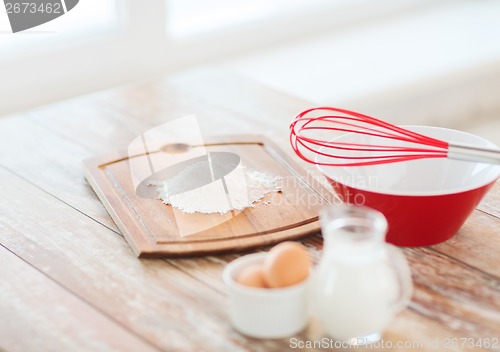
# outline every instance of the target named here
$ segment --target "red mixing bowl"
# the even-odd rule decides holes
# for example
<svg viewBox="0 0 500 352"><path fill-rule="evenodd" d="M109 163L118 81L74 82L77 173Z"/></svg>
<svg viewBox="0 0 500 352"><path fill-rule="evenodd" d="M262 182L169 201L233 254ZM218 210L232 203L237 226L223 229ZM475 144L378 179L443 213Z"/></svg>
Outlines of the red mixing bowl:
<svg viewBox="0 0 500 352"><path fill-rule="evenodd" d="M327 178L341 199L348 203L367 206L382 212L387 219L389 226L387 241L398 246L424 246L433 245L447 240L454 236L483 197L500 176L500 166L447 159L423 159L411 161L371 166L347 167L317 166ZM487 147L496 147L494 144L480 137L464 132L443 128L423 126L403 126L406 128L442 140ZM337 137L335 141L370 144L374 145L381 144L381 139L374 137L350 133ZM318 154L316 162L328 162L327 158ZM392 145L401 145L400 142L394 141Z"/></svg>

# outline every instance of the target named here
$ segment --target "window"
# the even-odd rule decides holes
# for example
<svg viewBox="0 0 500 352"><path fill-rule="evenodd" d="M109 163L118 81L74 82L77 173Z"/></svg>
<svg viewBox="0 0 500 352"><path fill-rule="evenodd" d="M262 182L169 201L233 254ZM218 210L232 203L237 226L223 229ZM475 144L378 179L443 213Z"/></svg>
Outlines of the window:
<svg viewBox="0 0 500 352"><path fill-rule="evenodd" d="M183 37L190 36L212 30L220 29L267 18L272 18L281 14L300 11L306 8L313 8L316 6L325 4L328 0L258 0L248 1L216 0L209 1L203 0L169 0L167 10L167 32L170 36L178 38ZM339 2L346 2L346 0L340 0Z"/></svg>
<svg viewBox="0 0 500 352"><path fill-rule="evenodd" d="M118 22L116 4L114 0L82 0L77 5L73 11L70 11L54 20L28 30L12 34L10 24L3 4L0 4L0 50L4 55L8 53L16 56L16 51L21 54L23 52L31 52L55 45L60 46L60 44L73 45L76 40L84 39L96 35L101 34L116 28Z"/></svg>
<svg viewBox="0 0 500 352"><path fill-rule="evenodd" d="M232 55L246 53L295 40L299 37L321 33L353 24L359 25L368 19L433 2L429 0L381 0L375 2L371 0L262 0L242 1L220 0L153 0L149 1L131 0L80 0L76 7L63 16L47 23L23 32L12 34L4 8L0 5L0 95L0 115L6 113L144 78L151 75L162 74L219 59L226 59Z"/></svg>

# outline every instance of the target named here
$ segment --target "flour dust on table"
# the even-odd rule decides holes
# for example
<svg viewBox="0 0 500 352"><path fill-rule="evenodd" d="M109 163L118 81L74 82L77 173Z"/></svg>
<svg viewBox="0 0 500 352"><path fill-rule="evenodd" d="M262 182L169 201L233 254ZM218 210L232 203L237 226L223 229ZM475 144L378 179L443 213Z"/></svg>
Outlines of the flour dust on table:
<svg viewBox="0 0 500 352"><path fill-rule="evenodd" d="M169 205L186 213L224 214L232 210L241 211L250 207L254 207L263 199L265 195L274 192L280 192L281 188L278 184L280 177L261 171L251 169L240 164L235 168L231 167L223 177L217 177L224 165L213 165L204 160L192 164L186 167L178 174L164 181L151 182L150 185L157 186L158 199Z"/></svg>

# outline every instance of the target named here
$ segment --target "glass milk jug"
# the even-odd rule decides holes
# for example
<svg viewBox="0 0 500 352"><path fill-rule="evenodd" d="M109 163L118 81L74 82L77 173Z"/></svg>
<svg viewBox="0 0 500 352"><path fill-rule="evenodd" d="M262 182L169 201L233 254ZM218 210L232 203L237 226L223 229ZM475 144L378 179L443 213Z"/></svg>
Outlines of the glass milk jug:
<svg viewBox="0 0 500 352"><path fill-rule="evenodd" d="M330 337L354 344L366 344L380 339L381 334L394 315L409 303L412 292L411 274L405 258L400 250L385 242L387 223L385 217L377 211L364 207L343 205L324 209L321 213L320 218L324 242L323 253L317 269L313 291L313 310L323 329Z"/></svg>

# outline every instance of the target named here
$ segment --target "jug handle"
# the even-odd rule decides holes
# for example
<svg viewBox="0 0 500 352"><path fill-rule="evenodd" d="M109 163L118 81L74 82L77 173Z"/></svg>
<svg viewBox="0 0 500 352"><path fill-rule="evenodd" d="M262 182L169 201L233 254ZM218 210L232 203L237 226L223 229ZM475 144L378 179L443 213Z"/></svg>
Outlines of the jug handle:
<svg viewBox="0 0 500 352"><path fill-rule="evenodd" d="M388 256L394 269L399 285L400 290L397 298L394 303L393 301L392 308L395 314L404 309L411 302L411 298L413 293L413 286L410 268L407 261L405 256L401 250L393 245L387 244Z"/></svg>

